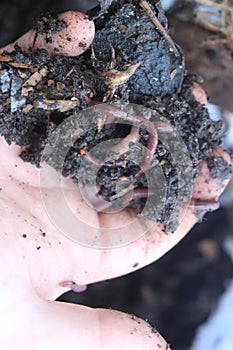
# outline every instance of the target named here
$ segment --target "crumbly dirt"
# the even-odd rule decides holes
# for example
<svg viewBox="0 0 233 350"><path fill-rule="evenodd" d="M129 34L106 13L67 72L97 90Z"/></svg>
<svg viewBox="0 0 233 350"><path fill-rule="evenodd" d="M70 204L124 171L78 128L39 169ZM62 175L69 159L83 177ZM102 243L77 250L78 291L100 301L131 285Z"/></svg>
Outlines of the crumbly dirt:
<svg viewBox="0 0 233 350"><path fill-rule="evenodd" d="M61 20L58 19L58 15L57 14L53 14L47 13L49 14L44 14L38 17L35 24L34 29L35 29L37 34L45 34L46 36L46 42L51 44L52 40L52 34L58 33L59 32L66 27L67 27L67 23L65 21Z"/></svg>
<svg viewBox="0 0 233 350"><path fill-rule="evenodd" d="M201 161L208 158L209 153L220 144L223 132L222 123L211 120L205 107L196 102L192 95L193 79L185 75L184 57L178 45L179 57L175 56L168 44L157 30L151 20L138 5L137 1L130 0L114 4L100 16L96 18L96 34L92 49L87 50L81 57L57 57L51 59L45 50L39 50L35 53L23 54L18 46L11 55L0 56L0 87L2 104L0 108L0 133L4 135L8 143L14 142L27 148L20 155L22 159L39 166L42 152L51 134L65 119L79 111L104 100L111 102L118 102L118 106L129 103L139 104L157 111L160 117L168 121L177 131L187 148L191 161L191 167L183 165L183 170L187 177L193 179L197 176L197 169ZM147 173L156 185L145 208L146 199L138 197L129 201L129 205L138 213L150 219L165 223L168 232L173 232L176 227L178 212L176 208L179 172L168 147L160 139L151 166ZM75 182L84 181L88 186L93 184L93 174L96 170L94 165L87 162L85 168L85 181L79 169L83 160L82 151L87 152L97 145L112 138L123 138L129 134L131 128L122 121L99 129L97 121L80 117L77 126L82 129L66 157L62 171L64 176L70 176ZM98 197L110 201L116 196L120 178L127 179L127 184L136 189L144 189L148 187L147 180L144 174L137 176L139 170L138 159L143 163L143 147L148 145L149 132L141 125L139 144L130 144L129 151L100 167L97 173L97 183L100 187ZM109 82L109 71L115 74L126 72L134 64L140 64L132 75L125 79L124 83L113 87L117 90L111 94L112 86ZM61 30L54 23L55 17L51 17L52 28L49 23L49 17L42 16L36 26L38 33L47 31L50 36L54 29ZM162 169L164 175L166 188L165 200L158 201L158 167ZM151 1L153 9L163 26L167 27L166 18L158 2ZM180 204L189 199L190 185L186 183L187 188L179 198ZM175 139L173 149L180 150L180 143ZM69 130L66 138L64 134L64 143L69 142ZM127 192L124 182L121 189ZM156 122L153 114L150 121ZM121 205L118 200L115 205ZM162 138L169 137L169 133ZM55 166L51 158L50 163Z"/></svg>
<svg viewBox="0 0 233 350"><path fill-rule="evenodd" d="M229 174L232 174L232 168L223 158L219 157L212 157L207 160L207 163L210 170L210 176L215 179L221 177L222 179L226 179L229 178Z"/></svg>

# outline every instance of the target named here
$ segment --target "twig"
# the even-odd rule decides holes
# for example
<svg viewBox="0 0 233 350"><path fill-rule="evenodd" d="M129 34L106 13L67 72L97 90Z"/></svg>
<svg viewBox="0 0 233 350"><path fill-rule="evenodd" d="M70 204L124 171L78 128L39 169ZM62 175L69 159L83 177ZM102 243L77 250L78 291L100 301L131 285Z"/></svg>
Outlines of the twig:
<svg viewBox="0 0 233 350"><path fill-rule="evenodd" d="M170 47L173 51L176 57L177 57L180 55L172 39L166 30L159 21L158 19L152 10L149 4L146 0L137 0L139 1L139 5L143 8L154 24L155 25L162 36L167 42Z"/></svg>

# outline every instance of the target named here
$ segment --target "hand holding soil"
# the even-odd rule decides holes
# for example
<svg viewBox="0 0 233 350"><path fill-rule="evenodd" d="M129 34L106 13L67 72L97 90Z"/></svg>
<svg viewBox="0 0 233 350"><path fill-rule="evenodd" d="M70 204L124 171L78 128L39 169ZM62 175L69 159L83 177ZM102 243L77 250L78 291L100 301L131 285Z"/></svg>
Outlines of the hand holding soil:
<svg viewBox="0 0 233 350"><path fill-rule="evenodd" d="M167 101L167 97L160 101L151 95L152 87L146 84L147 92L140 97L139 89L130 96L133 83L137 85L140 80L137 76L129 83L116 86L117 92L113 91L109 94L109 84L93 87L94 79L102 80L92 72L102 71L103 63L100 59L101 50L96 47L103 45L98 40L101 36L102 24L98 27L97 41L86 56L80 56L80 61L75 61L75 66L68 70L76 92L76 99L72 99L73 89L63 100L62 95L67 87L64 81L60 83L60 98L58 99L59 89L53 69L74 62L68 57L74 49L72 43L76 40L86 44L74 56L81 54L92 42L94 33L93 24L85 18L86 24L81 30L82 37L72 38L76 33L73 28L76 24L69 21L84 17L80 14L69 12L64 15L60 15L58 19L65 22L67 46L59 34L64 28L58 28L58 35L49 29L49 39L44 38L42 33L39 40L36 32L30 32L16 42L23 49L9 54L14 47L8 46L0 51L3 72L15 82L20 74L22 80L26 81L37 72L40 64L48 73L40 72L41 85L47 83L47 88L41 92L39 85L30 83L23 86L24 94L18 105L18 92L10 97L16 100L15 109L11 110L3 92L3 104L0 111L2 120L1 127L1 193L1 264L4 268L1 273L2 296L1 318L4 322L0 339L1 348L27 349L48 348L66 349L72 346L85 349L116 349L120 347L127 349L168 349L167 344L159 334L145 322L133 316L111 310L93 309L84 306L59 303L52 301L69 289L77 291L84 289L88 284L126 274L155 261L179 242L206 211L216 209L218 199L229 180L232 162L229 155L218 146L218 135L215 149L209 144L195 159L193 150L195 187L191 198L182 205L186 208L181 220L178 215L178 225L173 234L164 234L168 209L160 222L153 221L152 228L148 229L147 220L142 221L144 235L128 244L111 249L80 245L63 235L51 220L41 195L41 172L44 166L38 167L46 138L51 135L47 132L50 124L45 124L44 115L58 125L58 119L87 107L92 104L99 112L104 98L128 96L124 102L142 103L147 107L156 108L160 102L160 114L164 111ZM67 165L61 186L70 210L77 215L80 221L80 227L76 227L77 232L82 226L81 221L89 224L87 231L81 234L91 235L92 227L97 227L99 236L104 228L114 228L132 221L137 213L134 209L134 203L112 214L101 212L86 204L74 179L76 172L75 167L69 174ZM195 84L193 94L197 100L192 106L195 116L199 110L205 112L206 97L199 85ZM54 198L54 209L61 217L60 203L56 201L57 186L52 180L42 192L50 198ZM80 161L89 154L87 134L82 141L84 146L78 143L76 155ZM175 94L175 90L181 91L178 83L168 82L166 86L166 93ZM96 126L111 137L111 122L109 127L99 122ZM23 126L14 118L21 118L22 112L28 123L24 134ZM45 48L50 54L30 53L32 47L34 52L38 48ZM134 193L139 193L139 180L132 186ZM116 53L115 61L123 62L124 56ZM23 72L19 64L34 66L34 72L25 66ZM132 137L133 127L122 138ZM147 150L153 143L148 135ZM140 129L142 135L144 130L140 124L132 126ZM61 78L65 71L56 70ZM73 101L71 108L64 101ZM217 134L214 129L210 129L207 133ZM129 66L138 62L127 60ZM88 58L92 57L92 63L88 66ZM75 83L73 78L74 70L77 75ZM43 103L43 109L38 107L38 102ZM42 120L41 124L35 122L36 118ZM191 114L190 109L186 106L187 113ZM139 197L138 206L143 205ZM147 139L141 135L141 142ZM93 138L98 140L96 131ZM76 88L79 81L81 88ZM108 72L113 69L109 65ZM174 108L169 104L168 109ZM111 198L108 192L107 199ZM93 63L93 71L90 67Z"/></svg>

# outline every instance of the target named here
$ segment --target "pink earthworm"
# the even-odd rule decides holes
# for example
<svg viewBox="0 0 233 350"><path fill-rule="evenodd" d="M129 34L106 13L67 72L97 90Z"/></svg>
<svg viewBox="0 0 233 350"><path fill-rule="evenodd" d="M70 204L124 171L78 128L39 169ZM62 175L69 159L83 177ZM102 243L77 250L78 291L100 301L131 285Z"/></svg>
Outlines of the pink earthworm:
<svg viewBox="0 0 233 350"><path fill-rule="evenodd" d="M86 101L87 105L91 107L94 106L101 104L103 103L100 101L94 100L88 97L89 96L84 96L84 100ZM108 116L108 118L107 123L105 120L105 127L108 128L110 127L110 125L115 119L114 117Z"/></svg>
<svg viewBox="0 0 233 350"><path fill-rule="evenodd" d="M80 152L81 155L86 162L95 166L99 168L103 166L112 167L113 165L113 163L109 161L105 162L106 161L101 161L101 160L93 156L91 153L84 149L81 149ZM122 166L124 163L124 161L120 160L115 160L114 166Z"/></svg>
<svg viewBox="0 0 233 350"><path fill-rule="evenodd" d="M128 113L109 104L102 104L96 101L94 103L90 103L90 99L88 98L87 102L93 107L94 111L103 114L105 119L105 123L112 122L117 119L122 119L132 124L130 133L118 144L110 148L109 150L120 154L119 156L129 151L130 142L138 142L140 139L139 129L143 127L148 131L149 135L145 155L144 163L141 168L136 174L135 177L139 177L142 173L151 168L153 159L155 154L158 143L158 134L157 129L161 132L167 132L169 133L173 131L173 127L166 122L160 121L151 121L135 113ZM147 188L139 188L133 189L129 187L124 189L125 194L117 194L109 198L108 202L102 197L98 197L92 204L96 211L100 212L112 206L112 200L121 199L124 205L133 200L146 198L154 194L154 191ZM113 163L103 161L91 155L91 153L83 149L79 152L87 162L98 167L106 166L111 167ZM119 160L114 162L116 166L121 166L123 161Z"/></svg>
<svg viewBox="0 0 233 350"><path fill-rule="evenodd" d="M130 142L131 143L136 143L139 141L140 137L139 131L139 127L133 126L132 125L130 133L119 143L116 145L110 148L109 150L113 152L119 153L119 155L123 155L125 153L129 151Z"/></svg>
<svg viewBox="0 0 233 350"><path fill-rule="evenodd" d="M108 104L102 104L96 101L92 101L87 96L86 99L87 103L93 106L94 110L101 113L110 120L110 123L117 119L124 119L132 124L131 132L117 145L110 148L111 151L118 152L120 156L125 153L129 150L129 146L130 142L138 142L140 138L139 129L142 124L146 124L146 128L149 133L148 143L146 148L144 164L136 175L137 178L144 172L150 168L157 147L158 141L158 135L157 130L164 132L169 132L169 133L173 131L173 127L169 124L167 122L157 121L152 122L145 118L134 113L128 114L128 113L113 106ZM105 163L99 160L86 151L82 151L84 156L84 159L88 162L99 167L104 166L102 165L110 166L109 163Z"/></svg>
<svg viewBox="0 0 233 350"><path fill-rule="evenodd" d="M218 209L219 208L219 204L217 201L213 200L204 201L202 200L191 199L189 203L188 204L188 208L192 209L195 212L205 212L214 211ZM139 188L130 191L123 196L122 199L122 203L125 204L130 202L130 201L139 199L148 198L148 197L156 194L155 190L146 188ZM178 203L175 204L179 205L183 205L183 203L176 202Z"/></svg>
<svg viewBox="0 0 233 350"><path fill-rule="evenodd" d="M135 142L139 141L140 136L139 133L139 128L134 126L132 126L130 133L118 144L108 149L108 151L119 153L119 156L125 153L129 150L129 146L131 142ZM110 167L113 165L109 162L105 162L95 157L89 152L84 149L81 149L80 152L81 156L85 159L85 161L98 167L106 166ZM120 167L123 163L123 161L119 160L115 160L115 165Z"/></svg>
<svg viewBox="0 0 233 350"><path fill-rule="evenodd" d="M105 165L105 162L102 161L92 155L90 155L92 154L84 149L82 149L81 148L80 153L83 158L87 163L92 164L99 168Z"/></svg>
<svg viewBox="0 0 233 350"><path fill-rule="evenodd" d="M149 169L153 160L153 157L156 151L157 146L158 142L158 135L155 124L149 120L144 118L143 116L138 115L134 113L128 113L113 106L108 104L98 104L93 107L94 110L105 115L105 116L116 119L123 119L131 123L135 126L139 128L145 125L146 129L149 133L149 137L145 157L145 162L140 173Z"/></svg>
<svg viewBox="0 0 233 350"><path fill-rule="evenodd" d="M77 284L73 281L64 281L59 283L59 285L62 287L68 288L74 292L79 293L84 291L88 288L87 287L86 285L79 285Z"/></svg>
<svg viewBox="0 0 233 350"><path fill-rule="evenodd" d="M88 106L91 106L89 107L96 105L103 103L102 102L94 100L93 100L86 95L85 94L84 99Z"/></svg>
<svg viewBox="0 0 233 350"><path fill-rule="evenodd" d="M92 204L97 212L100 212L112 206L112 201L117 200L115 199L121 200L121 205L122 203L124 207L125 206L131 202L132 200L143 199L147 198L156 194L155 190L154 189L142 188L135 188L137 189L129 190L125 195L121 196L120 197L118 193L110 198L110 201L106 201L102 198L100 197L93 203ZM189 208L195 213L197 213L197 215L200 211L202 214L211 211L213 211L219 208L219 203L214 200L205 201L201 200L191 199L187 206ZM184 205L184 203L175 203L178 205Z"/></svg>
<svg viewBox="0 0 233 350"><path fill-rule="evenodd" d="M96 211L97 212L102 212L112 206L112 203L109 201L104 200L104 198L100 196L96 198L97 199L91 202L91 203L94 208Z"/></svg>
<svg viewBox="0 0 233 350"><path fill-rule="evenodd" d="M197 211L203 211L205 212L210 211L214 211L218 209L219 207L219 203L215 200L210 200L206 201L194 199L191 199L191 200L188 205L188 207L192 209L196 212Z"/></svg>
<svg viewBox="0 0 233 350"><path fill-rule="evenodd" d="M117 194L111 197L110 200L111 201L105 201L103 198L99 197L97 201L94 203L92 203L92 204L97 212L100 212L112 206L112 201L118 199L120 199L122 204L125 205L129 203L129 202L133 200L147 198L147 197L152 195L155 193L154 191L147 188L135 188L137 189L130 190L124 195L123 196L119 196L119 194Z"/></svg>
<svg viewBox="0 0 233 350"><path fill-rule="evenodd" d="M168 122L158 121L154 121L154 123L158 131L164 133L172 133L174 131L174 127L170 124Z"/></svg>
<svg viewBox="0 0 233 350"><path fill-rule="evenodd" d="M147 197L155 194L155 191L151 190L153 189L143 188L137 188L135 189L130 191L125 194L122 198L122 200L123 204L128 203L133 200L142 199L147 198Z"/></svg>

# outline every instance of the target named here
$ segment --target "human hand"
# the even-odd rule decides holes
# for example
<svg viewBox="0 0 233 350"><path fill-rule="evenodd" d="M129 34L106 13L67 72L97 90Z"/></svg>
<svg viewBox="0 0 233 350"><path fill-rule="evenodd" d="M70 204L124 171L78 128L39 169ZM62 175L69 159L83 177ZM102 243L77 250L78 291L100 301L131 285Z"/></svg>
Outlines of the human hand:
<svg viewBox="0 0 233 350"><path fill-rule="evenodd" d="M111 310L93 309L79 305L71 305L52 301L69 289L77 289L88 284L126 274L153 262L178 243L198 220L192 206L188 207L174 235L165 235L161 224L156 224L141 237L127 245L112 249L100 249L80 245L63 236L50 219L41 196L40 169L31 164L23 162L18 156L21 152L21 148L13 143L10 147L1 135L0 147L1 151L1 193L1 261L3 268L0 275L1 283L1 318L2 322L0 338L1 349L28 349L51 348L64 349L68 347L104 349L116 349L120 346L125 349L167 349L167 343L147 323L132 316ZM114 227L130 220L133 214L125 210L113 215L96 212L85 204L77 186L68 179L64 179L62 186L68 203L72 211L80 214L80 219L88 223L97 227ZM212 179L207 165L204 161L201 166L199 176L196 180L192 199L201 199L203 213L214 205L229 180ZM194 93L199 103L206 103L206 96L197 85ZM32 45L29 34L17 42L25 50ZM211 156L223 157L230 165L231 161L229 155L221 149L217 149ZM49 197L56 196L56 188L52 183L46 190ZM66 45L64 54L70 54L70 47ZM59 202L55 210L59 211ZM51 55L55 54L52 46ZM12 46L5 48L10 51ZM90 44L93 38L93 34L90 38ZM70 11L67 16L72 17Z"/></svg>

